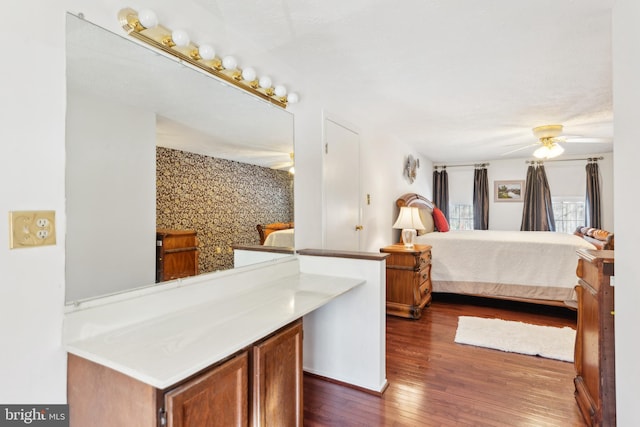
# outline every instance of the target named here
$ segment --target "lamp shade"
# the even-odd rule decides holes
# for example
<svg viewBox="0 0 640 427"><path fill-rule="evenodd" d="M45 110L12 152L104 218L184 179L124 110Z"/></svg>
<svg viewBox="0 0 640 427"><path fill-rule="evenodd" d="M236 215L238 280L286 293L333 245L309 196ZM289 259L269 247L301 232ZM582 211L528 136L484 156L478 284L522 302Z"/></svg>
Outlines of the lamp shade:
<svg viewBox="0 0 640 427"><path fill-rule="evenodd" d="M424 230L425 227L420 217L419 209L415 207L401 207L400 212L396 221L393 225L393 228L400 229L405 229Z"/></svg>
<svg viewBox="0 0 640 427"><path fill-rule="evenodd" d="M555 142L550 148L549 151L548 158L552 158L556 157L560 155L564 152L564 148Z"/></svg>

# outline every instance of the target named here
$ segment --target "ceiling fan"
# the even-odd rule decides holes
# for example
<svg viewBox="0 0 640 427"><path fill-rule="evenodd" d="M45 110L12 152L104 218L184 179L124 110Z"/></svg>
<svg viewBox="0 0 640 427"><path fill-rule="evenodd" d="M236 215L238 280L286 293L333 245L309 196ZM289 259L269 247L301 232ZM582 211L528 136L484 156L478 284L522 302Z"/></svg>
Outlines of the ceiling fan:
<svg viewBox="0 0 640 427"><path fill-rule="evenodd" d="M533 156L540 159L548 159L556 157L560 155L564 152L564 147L559 143L598 143L607 142L599 138L589 138L574 136L562 135L563 125L556 124L545 125L534 127L532 130L534 135L538 140L536 143L530 144L507 152L502 155L507 155L535 146L540 146L533 152Z"/></svg>

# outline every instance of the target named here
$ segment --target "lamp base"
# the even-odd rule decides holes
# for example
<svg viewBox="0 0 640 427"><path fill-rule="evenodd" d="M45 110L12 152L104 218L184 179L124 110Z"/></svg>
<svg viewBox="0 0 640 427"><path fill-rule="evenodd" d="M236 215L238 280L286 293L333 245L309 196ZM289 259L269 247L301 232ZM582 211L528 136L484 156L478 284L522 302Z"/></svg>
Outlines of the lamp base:
<svg viewBox="0 0 640 427"><path fill-rule="evenodd" d="M405 248L409 249L413 249L414 247L414 240L417 234L416 230L414 229L403 229L401 233L403 243L404 243Z"/></svg>

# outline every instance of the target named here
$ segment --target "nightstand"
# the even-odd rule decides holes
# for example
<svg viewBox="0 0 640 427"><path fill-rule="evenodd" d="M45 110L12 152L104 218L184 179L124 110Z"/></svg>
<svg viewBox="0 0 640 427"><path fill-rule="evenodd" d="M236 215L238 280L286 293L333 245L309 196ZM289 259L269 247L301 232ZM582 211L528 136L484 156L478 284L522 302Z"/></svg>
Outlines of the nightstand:
<svg viewBox="0 0 640 427"><path fill-rule="evenodd" d="M395 244L380 249L380 252L391 254L386 261L386 313L393 315L414 319L420 319L423 308L431 302L431 293L432 289L430 272L431 268L431 245L416 245L411 249L405 248L404 244Z"/></svg>

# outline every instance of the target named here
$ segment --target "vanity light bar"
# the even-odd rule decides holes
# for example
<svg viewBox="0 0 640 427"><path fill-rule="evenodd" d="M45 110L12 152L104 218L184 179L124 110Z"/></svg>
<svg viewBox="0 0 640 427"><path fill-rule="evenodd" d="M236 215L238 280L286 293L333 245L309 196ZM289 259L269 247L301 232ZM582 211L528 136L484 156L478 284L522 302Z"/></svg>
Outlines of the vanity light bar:
<svg viewBox="0 0 640 427"><path fill-rule="evenodd" d="M236 59L232 56L218 57L212 47L204 44L199 46L192 42L185 31L179 30L172 31L158 24L157 18L152 11L146 10L138 12L130 8L124 8L119 11L118 20L128 35L146 43L221 79L283 108L287 107L288 103L296 103L299 96L295 93L287 93L286 87L280 85L272 86L272 80L267 76L257 77L255 70L249 67L242 69L238 67Z"/></svg>

